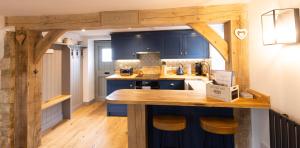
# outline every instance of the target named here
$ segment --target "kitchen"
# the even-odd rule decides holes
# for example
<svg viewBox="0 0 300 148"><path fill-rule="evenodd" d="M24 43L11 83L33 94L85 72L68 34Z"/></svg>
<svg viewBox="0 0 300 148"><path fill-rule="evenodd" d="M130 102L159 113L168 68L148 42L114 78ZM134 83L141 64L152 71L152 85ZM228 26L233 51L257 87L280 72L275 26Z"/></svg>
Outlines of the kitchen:
<svg viewBox="0 0 300 148"><path fill-rule="evenodd" d="M50 2L46 6L41 2L34 6L28 6L31 2L14 5L10 2L3 2L0 12L0 69L1 83L0 94L1 98L0 121L0 147L86 147L139 148L176 147L187 148L196 147L217 148L221 147L228 148L239 147L248 148L299 147L300 130L298 109L299 103L297 90L299 82L297 67L300 63L297 56L299 52L299 2L294 0L240 1L216 1L162 2L158 1L148 2L130 2L126 5L116 0L116 2L61 3L61 5ZM13 10L18 9L25 10L21 13Z"/></svg>

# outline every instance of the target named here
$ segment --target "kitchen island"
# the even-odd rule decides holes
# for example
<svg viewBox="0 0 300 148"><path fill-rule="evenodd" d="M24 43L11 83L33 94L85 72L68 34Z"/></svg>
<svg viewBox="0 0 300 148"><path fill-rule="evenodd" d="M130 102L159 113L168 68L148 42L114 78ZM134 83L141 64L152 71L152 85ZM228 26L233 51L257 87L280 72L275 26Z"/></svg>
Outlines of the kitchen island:
<svg viewBox="0 0 300 148"><path fill-rule="evenodd" d="M143 90L125 89L121 89L123 90L118 90L109 95L106 99L108 103L117 104L128 104L128 134L129 148L144 148L148 147L148 124L150 124L148 116L147 107L157 106L176 106L194 109L196 107L201 107L219 109L224 110L232 108L256 108L269 109L270 105L269 97L263 94L257 92L253 90L247 90L254 95L254 99L239 98L230 102L225 102L212 98L208 98L202 93L196 91L190 90Z"/></svg>

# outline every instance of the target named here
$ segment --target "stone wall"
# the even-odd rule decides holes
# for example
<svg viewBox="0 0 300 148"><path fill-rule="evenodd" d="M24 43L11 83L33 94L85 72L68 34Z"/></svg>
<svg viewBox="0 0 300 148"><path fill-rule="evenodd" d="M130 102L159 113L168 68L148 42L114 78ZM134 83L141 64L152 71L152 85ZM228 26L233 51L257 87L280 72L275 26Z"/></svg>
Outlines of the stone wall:
<svg viewBox="0 0 300 148"><path fill-rule="evenodd" d="M3 57L0 58L0 71L1 71L0 75L1 79L0 88L0 147L3 148L8 148L13 147L14 135L14 103L15 95L14 97L15 83L15 76L14 78L15 70L15 64L14 60L15 56L15 33L11 32L7 32L5 38L4 45L4 49L2 46L2 51L4 50L3 54ZM1 36L0 38L2 41L4 37Z"/></svg>

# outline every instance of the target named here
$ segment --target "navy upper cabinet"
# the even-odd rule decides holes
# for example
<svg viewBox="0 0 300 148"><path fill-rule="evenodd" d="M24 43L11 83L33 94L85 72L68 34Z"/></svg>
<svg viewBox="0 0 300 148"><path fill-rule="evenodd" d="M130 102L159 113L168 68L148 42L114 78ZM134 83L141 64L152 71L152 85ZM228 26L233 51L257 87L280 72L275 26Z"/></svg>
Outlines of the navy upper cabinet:
<svg viewBox="0 0 300 148"><path fill-rule="evenodd" d="M135 51L136 51L139 46L139 40L132 36L120 36L116 34L117 35L112 35L112 44L113 58L114 60L123 59L135 59L136 57Z"/></svg>
<svg viewBox="0 0 300 148"><path fill-rule="evenodd" d="M209 44L202 36L195 32L191 30L178 30L176 31L164 31L142 32L118 33L112 34L112 39L113 57L115 60L120 59L137 59L136 52L141 52L145 51L152 52L160 52L162 59L172 59L195 58L209 58Z"/></svg>
<svg viewBox="0 0 300 148"><path fill-rule="evenodd" d="M164 36L164 48L163 52L164 56L163 58L168 59L174 59L179 58L182 54L182 38L180 34L174 34L176 33L171 34L169 33L165 35Z"/></svg>
<svg viewBox="0 0 300 148"><path fill-rule="evenodd" d="M160 32L146 32L148 33L141 34L141 42L139 50L142 51L155 52L159 52L163 51L163 42L162 38L160 34Z"/></svg>
<svg viewBox="0 0 300 148"><path fill-rule="evenodd" d="M184 33L183 38L183 48L182 50L184 59L185 58L208 58L209 56L209 44L202 36L195 32L191 31L188 31Z"/></svg>

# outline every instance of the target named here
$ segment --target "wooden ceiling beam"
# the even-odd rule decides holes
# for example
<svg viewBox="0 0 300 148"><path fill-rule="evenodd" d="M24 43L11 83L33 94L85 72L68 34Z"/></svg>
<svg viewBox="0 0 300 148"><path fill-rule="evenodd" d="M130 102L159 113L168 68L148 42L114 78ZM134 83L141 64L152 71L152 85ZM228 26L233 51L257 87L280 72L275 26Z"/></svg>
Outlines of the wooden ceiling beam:
<svg viewBox="0 0 300 148"><path fill-rule="evenodd" d="M39 61L47 50L48 50L55 41L67 31L65 30L51 30L53 31L49 31L41 40L39 40L35 47L34 51L33 55L34 53L34 63L38 63Z"/></svg>
<svg viewBox="0 0 300 148"><path fill-rule="evenodd" d="M231 4L229 5L203 6L204 7L184 7L178 8L160 9L140 10L118 11L112 11L100 12L84 14L62 15L38 16L14 16L6 17L6 26L14 26L18 28L22 28L32 30L40 30L63 29L71 30L90 29L118 28L137 27L170 26L181 25L185 25L189 23L203 22L206 23L223 23L229 20L239 20L240 15L245 9L245 4Z"/></svg>
<svg viewBox="0 0 300 148"><path fill-rule="evenodd" d="M209 41L212 45L213 46L217 49L220 54L221 54L225 61L228 61L229 57L228 56L229 51L228 48L228 43L219 35L206 23L194 23L190 24L187 24L191 27L197 32L200 34Z"/></svg>

